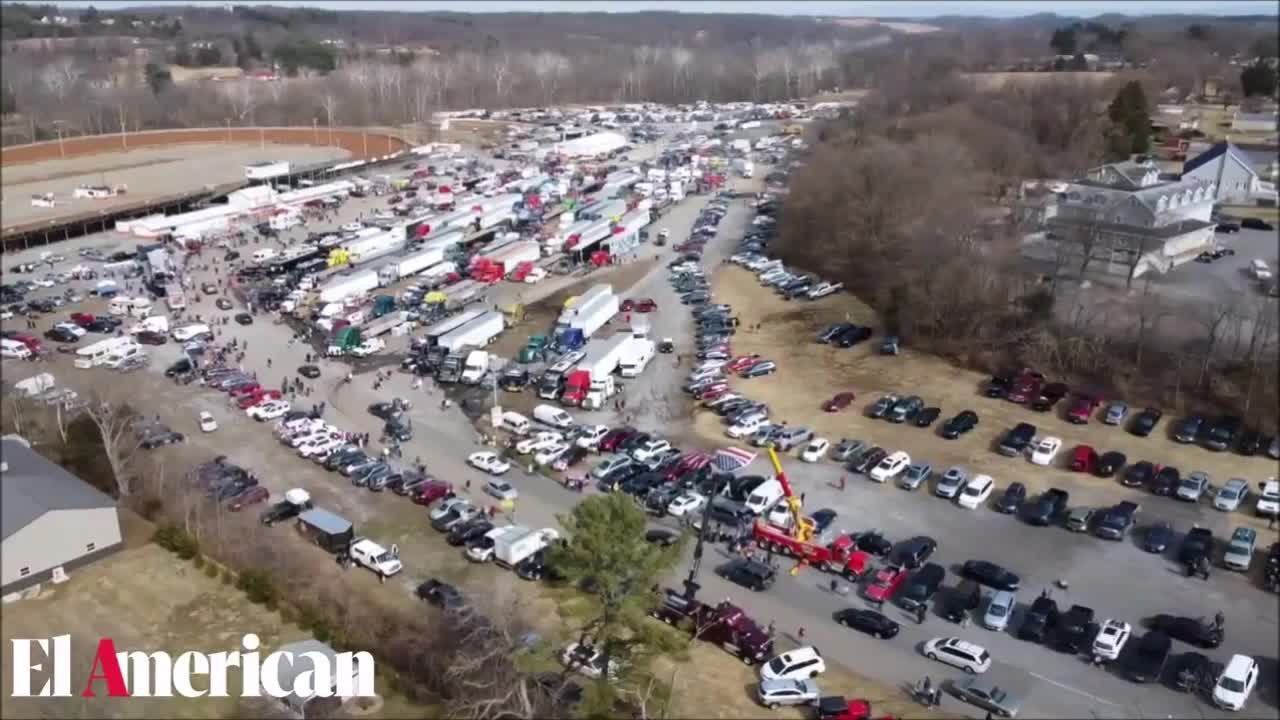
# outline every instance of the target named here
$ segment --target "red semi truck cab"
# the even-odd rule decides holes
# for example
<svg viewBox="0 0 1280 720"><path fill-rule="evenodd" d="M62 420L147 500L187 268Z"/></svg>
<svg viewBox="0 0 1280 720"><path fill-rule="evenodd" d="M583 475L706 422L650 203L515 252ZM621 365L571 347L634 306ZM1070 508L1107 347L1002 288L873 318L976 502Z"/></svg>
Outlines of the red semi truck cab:
<svg viewBox="0 0 1280 720"><path fill-rule="evenodd" d="M565 389L560 398L563 405L580 406L590 389L591 380L590 371L578 369L570 372L565 381Z"/></svg>

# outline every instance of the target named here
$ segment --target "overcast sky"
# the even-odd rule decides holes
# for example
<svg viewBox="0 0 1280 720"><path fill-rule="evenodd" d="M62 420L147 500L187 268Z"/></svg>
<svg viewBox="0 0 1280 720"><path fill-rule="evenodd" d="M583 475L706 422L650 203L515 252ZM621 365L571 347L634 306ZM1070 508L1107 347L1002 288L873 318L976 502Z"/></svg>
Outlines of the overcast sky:
<svg viewBox="0 0 1280 720"><path fill-rule="evenodd" d="M692 13L753 13L791 15L826 15L852 17L897 17L926 18L941 15L971 15L997 17L1010 17L1049 12L1061 15L1088 17L1110 13L1137 15L1186 13L1190 14L1235 15L1277 14L1278 6L1273 0L1220 0L1210 3L1153 2L1138 0L1119 0L1108 2L1061 0L1056 2L968 0L955 0L947 2L923 2L916 0L885 2L790 0L786 2L755 2L748 0L703 0L696 2L668 0L616 0L608 2L579 2L571 0L490 0L482 2L419 0L384 0L376 2L361 2L357 0L276 0L268 3L248 2L234 4L314 7L337 10L371 10L489 12L523 11L562 12L589 11L630 12L649 10L665 10ZM56 4L68 7L94 6L100 9L117 9L147 5L179 5L204 3L124 0L73 0Z"/></svg>

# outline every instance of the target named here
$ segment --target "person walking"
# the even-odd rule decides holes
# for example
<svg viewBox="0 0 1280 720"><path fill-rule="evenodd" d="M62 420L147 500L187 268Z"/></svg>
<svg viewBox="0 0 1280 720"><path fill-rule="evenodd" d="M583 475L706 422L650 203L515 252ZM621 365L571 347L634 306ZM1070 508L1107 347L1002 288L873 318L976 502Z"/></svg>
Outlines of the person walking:
<svg viewBox="0 0 1280 720"><path fill-rule="evenodd" d="M800 642L803 642L805 638L805 628L802 626L798 628L797 637Z"/></svg>

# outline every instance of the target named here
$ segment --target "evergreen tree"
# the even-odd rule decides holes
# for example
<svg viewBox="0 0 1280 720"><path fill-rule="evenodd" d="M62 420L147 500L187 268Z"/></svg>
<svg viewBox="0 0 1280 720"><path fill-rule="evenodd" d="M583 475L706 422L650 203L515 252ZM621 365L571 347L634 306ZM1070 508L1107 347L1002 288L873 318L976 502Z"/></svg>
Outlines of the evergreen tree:
<svg viewBox="0 0 1280 720"><path fill-rule="evenodd" d="M560 520L567 533L567 542L550 547L547 562L567 581L584 590L589 598L580 639L601 649L606 668L613 663L619 669L613 681L605 674L587 690L581 710L588 717L612 717L619 691L646 677L647 661L655 655L682 647L680 641L664 626L649 621L648 614L658 601L655 590L662 578L681 558L685 540L666 548L646 541L647 516L629 495L620 492L588 497Z"/></svg>
<svg viewBox="0 0 1280 720"><path fill-rule="evenodd" d="M1127 159L1128 155L1146 153L1150 148L1151 120L1148 105L1144 90L1138 81L1130 81L1118 91L1108 107L1108 116L1112 124L1108 137L1108 153L1114 159Z"/></svg>

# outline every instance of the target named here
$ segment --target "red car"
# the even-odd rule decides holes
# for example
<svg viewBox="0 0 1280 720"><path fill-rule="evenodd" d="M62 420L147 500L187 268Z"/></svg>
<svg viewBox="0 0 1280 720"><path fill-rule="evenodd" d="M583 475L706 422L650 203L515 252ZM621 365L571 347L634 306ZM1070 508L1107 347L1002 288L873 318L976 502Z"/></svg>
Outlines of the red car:
<svg viewBox="0 0 1280 720"><path fill-rule="evenodd" d="M1080 394L1073 403L1067 415L1067 420L1075 424L1087 424L1093 413L1103 401L1100 395L1093 394Z"/></svg>
<svg viewBox="0 0 1280 720"><path fill-rule="evenodd" d="M907 578L908 570L900 567L889 566L883 568L876 572L872 581L866 588L864 592L866 598L872 602L880 604L892 598Z"/></svg>
<svg viewBox="0 0 1280 720"><path fill-rule="evenodd" d="M858 699L847 699L842 696L828 696L820 699L818 707L818 720L868 720L871 716L871 707L869 701Z"/></svg>
<svg viewBox="0 0 1280 720"><path fill-rule="evenodd" d="M245 385L233 388L228 393L233 397L251 396L265 390L257 383L253 383L251 384Z"/></svg>
<svg viewBox="0 0 1280 720"><path fill-rule="evenodd" d="M668 469L664 475L664 481L670 481L680 477L689 472L698 470L710 463L710 457L707 453L694 452L683 455L672 467Z"/></svg>
<svg viewBox="0 0 1280 720"><path fill-rule="evenodd" d="M1044 375L1034 371L1024 371L1013 383L1005 397L1010 401L1017 403L1026 403L1038 396L1044 383Z"/></svg>
<svg viewBox="0 0 1280 720"><path fill-rule="evenodd" d="M621 302L619 309L620 312L629 312L634 310L636 305L635 301L631 299L626 299Z"/></svg>
<svg viewBox="0 0 1280 720"><path fill-rule="evenodd" d="M823 410L827 412L836 412L845 409L851 405L855 398L854 392L841 392L834 396L823 405Z"/></svg>
<svg viewBox="0 0 1280 720"><path fill-rule="evenodd" d="M237 404L240 409L247 409L262 403L268 400L274 400L282 398L281 392L277 390L267 390L259 389L258 391L242 396L238 399Z"/></svg>
<svg viewBox="0 0 1280 720"><path fill-rule="evenodd" d="M625 428L617 428L609 431L603 436L598 444L598 448L600 452L614 452L622 444L636 433L635 429Z"/></svg>
<svg viewBox="0 0 1280 720"><path fill-rule="evenodd" d="M719 394L722 394L729 391L729 386L724 383L717 383L701 389L693 394L694 398L699 400Z"/></svg>
<svg viewBox="0 0 1280 720"><path fill-rule="evenodd" d="M85 327L91 324L95 321L95 317L91 314L79 312L75 313L71 313L70 317L71 321L81 327Z"/></svg>
<svg viewBox="0 0 1280 720"><path fill-rule="evenodd" d="M657 302L651 298L644 298L636 301L634 304L635 311L641 313L647 313L655 311L657 308Z"/></svg>
<svg viewBox="0 0 1280 720"><path fill-rule="evenodd" d="M431 480L424 483L419 487L417 492L412 499L415 504L428 505L436 500L446 497L453 493L451 484L447 482L435 480Z"/></svg>
<svg viewBox="0 0 1280 720"><path fill-rule="evenodd" d="M1076 472L1083 472L1094 473L1097 465L1099 457L1097 453L1091 446L1085 445L1081 445L1076 447L1073 453L1070 465L1071 469Z"/></svg>
<svg viewBox="0 0 1280 720"><path fill-rule="evenodd" d="M227 509L234 512L242 509L250 505L256 504L265 501L269 496L269 492L266 488L259 485L255 485L248 488L230 500L227 504Z"/></svg>
<svg viewBox="0 0 1280 720"><path fill-rule="evenodd" d="M745 369L751 366L761 358L758 354L756 355L745 355L734 358L724 365L725 372L735 373Z"/></svg>

